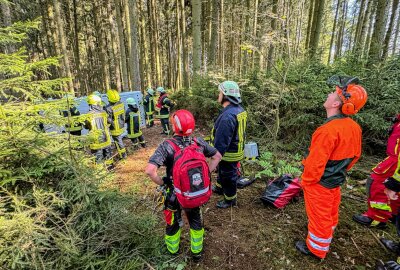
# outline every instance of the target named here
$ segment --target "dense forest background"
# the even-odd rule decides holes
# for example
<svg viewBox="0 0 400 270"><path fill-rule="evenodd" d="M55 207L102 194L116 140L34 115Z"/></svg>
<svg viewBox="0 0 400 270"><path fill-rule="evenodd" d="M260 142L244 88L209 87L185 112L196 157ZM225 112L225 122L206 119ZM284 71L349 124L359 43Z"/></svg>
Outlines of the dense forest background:
<svg viewBox="0 0 400 270"><path fill-rule="evenodd" d="M369 95L366 107L354 117L363 127L364 155L378 159L385 146L390 117L399 112L400 90L400 13L399 0L203 0L104 0L90 1L68 0L0 0L0 268L11 269L155 269L183 269L182 259L170 259L160 248L163 244L156 208L156 198L135 190L122 193L113 186L108 186L114 175L96 165L86 151L90 138L40 132L39 124L64 126L71 119L60 116L59 110L67 108L72 100L64 97L66 92L82 97L94 91L104 92L110 88L126 91L145 91L147 87L164 86L179 108L187 108L193 112L200 127L210 127L220 107L216 100L218 83L228 79L237 81L241 88L244 106L249 113L247 137L258 142L262 151L273 157L266 168L287 165L298 168L297 160L308 146L311 133L326 119L322 103L331 90L325 81L334 74L358 76ZM357 258L356 263L363 265L372 258L366 253L365 257ZM150 187L149 180L137 172L146 190ZM278 257L269 257L262 262L286 262ZM142 155L142 163L131 165L138 168L145 163L149 155ZM355 248L344 245L344 255ZM290 237L281 243L292 245ZM286 247L273 252L286 252ZM250 208L255 195L251 193ZM300 213L298 221L305 220Z"/></svg>

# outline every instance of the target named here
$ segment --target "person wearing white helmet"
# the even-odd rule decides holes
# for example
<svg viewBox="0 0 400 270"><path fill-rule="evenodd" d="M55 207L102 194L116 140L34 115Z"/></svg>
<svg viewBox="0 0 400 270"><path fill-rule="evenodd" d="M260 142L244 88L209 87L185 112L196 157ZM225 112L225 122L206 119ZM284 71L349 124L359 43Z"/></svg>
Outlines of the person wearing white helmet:
<svg viewBox="0 0 400 270"><path fill-rule="evenodd" d="M217 208L227 208L236 205L237 189L237 181L240 177L239 168L239 163L244 157L244 149L247 113L240 104L242 101L239 87L237 83L232 81L225 81L218 86L219 91L218 102L224 107L215 122L211 135L211 141L213 145L222 155L222 160L219 164L218 169L218 180L214 189L215 193L224 195L224 199L217 203Z"/></svg>

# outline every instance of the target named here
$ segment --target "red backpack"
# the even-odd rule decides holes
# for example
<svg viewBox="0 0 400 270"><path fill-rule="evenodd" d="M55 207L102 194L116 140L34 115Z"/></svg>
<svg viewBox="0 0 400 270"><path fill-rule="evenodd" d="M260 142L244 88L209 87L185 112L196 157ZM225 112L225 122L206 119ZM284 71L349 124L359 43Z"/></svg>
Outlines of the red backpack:
<svg viewBox="0 0 400 270"><path fill-rule="evenodd" d="M208 164L204 155L195 138L192 144L186 147L180 146L175 140L171 139L172 140L167 140L174 149L175 151L172 175L174 188L175 193L179 202L182 207L187 209L194 208L201 206L208 202L212 194L210 174Z"/></svg>

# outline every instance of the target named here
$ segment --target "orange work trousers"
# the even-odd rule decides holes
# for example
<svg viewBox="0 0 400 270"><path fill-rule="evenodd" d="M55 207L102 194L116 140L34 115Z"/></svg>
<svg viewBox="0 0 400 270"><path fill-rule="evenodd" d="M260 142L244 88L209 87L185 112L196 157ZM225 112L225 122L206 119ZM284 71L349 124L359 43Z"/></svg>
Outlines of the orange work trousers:
<svg viewBox="0 0 400 270"><path fill-rule="evenodd" d="M333 237L333 233L338 223L339 213L339 208L341 197L340 187L332 189L328 189L317 183L315 184L303 186L306 210L308 218L308 233L306 242L309 250L319 258L325 258L328 252Z"/></svg>

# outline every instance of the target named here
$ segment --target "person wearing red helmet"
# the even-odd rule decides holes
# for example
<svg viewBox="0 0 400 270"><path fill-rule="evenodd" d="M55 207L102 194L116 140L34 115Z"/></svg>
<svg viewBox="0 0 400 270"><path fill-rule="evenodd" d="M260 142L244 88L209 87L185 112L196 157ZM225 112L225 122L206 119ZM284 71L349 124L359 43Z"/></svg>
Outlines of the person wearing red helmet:
<svg viewBox="0 0 400 270"><path fill-rule="evenodd" d="M357 84L359 79L335 76L328 81L335 81L336 91L329 94L324 104L327 115L325 123L316 130L313 134L308 156L303 161L304 169L301 179L304 195L306 211L308 219L308 233L306 241L297 241L295 246L297 250L306 255L311 255L321 259L326 257L333 237L333 233L338 223L338 215L341 196L340 187L346 181L346 172L357 162L361 155L362 132L360 126L348 116L356 114L365 104L367 100L367 94L364 88Z"/></svg>
<svg viewBox="0 0 400 270"><path fill-rule="evenodd" d="M195 139L191 136L195 127L195 120L192 114L186 110L178 110L171 116L171 120L174 134L173 138L166 140L160 144L151 157L145 171L154 183L167 186L167 195L165 201L165 207L164 212L166 223L166 229L165 242L169 253L174 254L178 253L179 248L181 229L183 222L180 210L184 210L190 226L191 246L192 257L196 261L200 259L202 254L203 246L204 231L200 207L188 209L182 209L174 192L172 173L174 164L175 150L172 144L177 144L181 149L194 143L198 145L200 150L205 156L210 158L209 165L210 171L214 171L222 157L220 153L213 147L208 144L199 136ZM157 169L161 166L166 166L166 177L160 177L157 173Z"/></svg>
<svg viewBox="0 0 400 270"><path fill-rule="evenodd" d="M393 175L397 167L400 151L400 113L393 120L393 124L389 131L389 136L386 149L387 157L384 159L373 168L368 182L370 183L368 190L367 188L368 200L368 210L363 214L354 215L353 220L361 224L369 227L382 228L386 227L386 222L394 215L396 215L400 206L400 200L388 200L387 196L384 191L385 189L384 181Z"/></svg>

